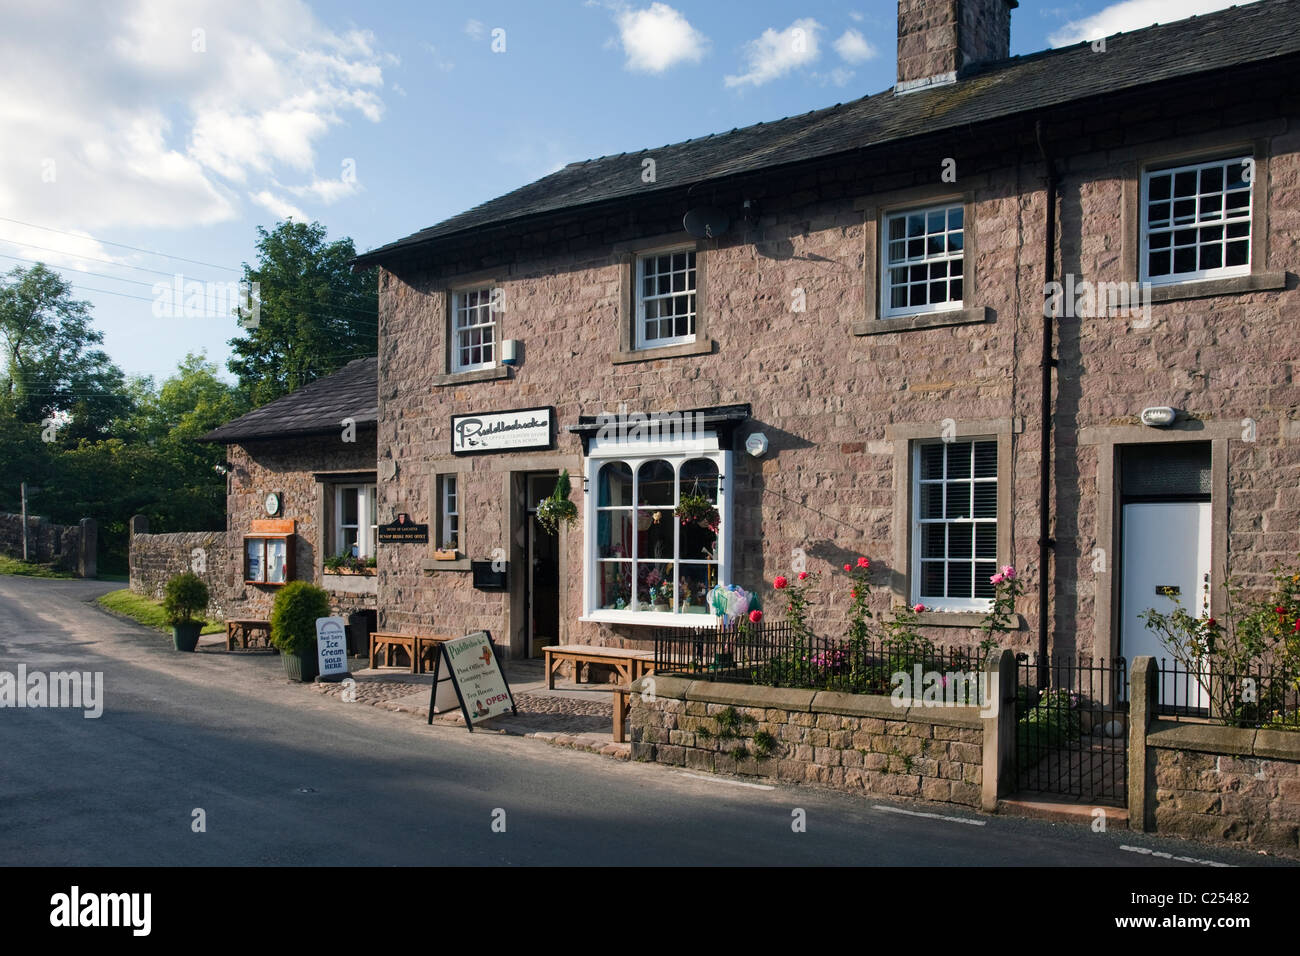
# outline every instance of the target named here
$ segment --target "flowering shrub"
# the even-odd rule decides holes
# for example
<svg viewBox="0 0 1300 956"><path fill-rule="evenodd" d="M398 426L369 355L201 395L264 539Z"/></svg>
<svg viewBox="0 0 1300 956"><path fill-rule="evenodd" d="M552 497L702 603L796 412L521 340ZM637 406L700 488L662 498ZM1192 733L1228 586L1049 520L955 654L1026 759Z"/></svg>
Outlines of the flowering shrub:
<svg viewBox="0 0 1300 956"><path fill-rule="evenodd" d="M807 590L815 583L816 573L800 572L794 584L783 576L778 576L774 579L773 586L775 590L787 592L784 596L786 601L785 614L787 622L796 641L802 641L812 637L807 624L808 603Z"/></svg>
<svg viewBox="0 0 1300 956"><path fill-rule="evenodd" d="M852 583L848 616L848 636L850 643L866 641L869 637L869 621L873 616L869 606L869 587L868 576L871 562L865 557L859 557L854 565L844 564L844 571L851 575Z"/></svg>

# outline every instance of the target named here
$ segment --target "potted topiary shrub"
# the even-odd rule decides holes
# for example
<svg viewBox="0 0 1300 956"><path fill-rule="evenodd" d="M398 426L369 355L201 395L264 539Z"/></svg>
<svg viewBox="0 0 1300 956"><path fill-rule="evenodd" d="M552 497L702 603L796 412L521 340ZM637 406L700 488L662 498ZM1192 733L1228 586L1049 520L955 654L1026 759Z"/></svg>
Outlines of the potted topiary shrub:
<svg viewBox="0 0 1300 956"><path fill-rule="evenodd" d="M280 650L286 675L290 680L306 682L314 679L318 673L315 619L330 615L329 596L324 589L305 581L294 581L284 586L275 597L270 619L272 644Z"/></svg>
<svg viewBox="0 0 1300 956"><path fill-rule="evenodd" d="M207 585L196 575L191 572L185 572L170 579L165 583L163 607L168 623L172 626L174 646L179 651L193 652L205 622L203 615L209 602L209 591Z"/></svg>

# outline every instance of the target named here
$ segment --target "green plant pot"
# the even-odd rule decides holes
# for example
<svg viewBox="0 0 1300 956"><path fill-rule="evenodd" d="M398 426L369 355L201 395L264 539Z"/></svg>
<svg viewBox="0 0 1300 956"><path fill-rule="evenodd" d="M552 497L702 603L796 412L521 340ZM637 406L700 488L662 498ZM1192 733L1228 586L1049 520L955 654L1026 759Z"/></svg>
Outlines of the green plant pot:
<svg viewBox="0 0 1300 956"><path fill-rule="evenodd" d="M176 650L186 652L194 652L203 626L202 622L193 621L172 625L174 646Z"/></svg>
<svg viewBox="0 0 1300 956"><path fill-rule="evenodd" d="M319 673L317 656L314 649L312 651L298 653L286 651L280 651L286 675L291 681L304 682L312 682Z"/></svg>

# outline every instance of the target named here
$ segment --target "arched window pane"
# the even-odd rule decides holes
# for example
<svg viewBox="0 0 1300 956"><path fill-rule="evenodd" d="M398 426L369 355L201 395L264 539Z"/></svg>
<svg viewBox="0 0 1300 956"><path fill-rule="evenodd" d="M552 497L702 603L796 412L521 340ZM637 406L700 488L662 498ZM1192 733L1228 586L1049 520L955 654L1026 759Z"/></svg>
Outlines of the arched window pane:
<svg viewBox="0 0 1300 956"><path fill-rule="evenodd" d="M676 502L675 475L673 467L669 462L662 460L652 460L641 465L638 473L639 487L639 501L640 505L675 506Z"/></svg>
<svg viewBox="0 0 1300 956"><path fill-rule="evenodd" d="M598 507L624 507L633 505L632 486L632 469L626 462L611 462L601 467L598 480Z"/></svg>
<svg viewBox="0 0 1300 956"><path fill-rule="evenodd" d="M681 469L680 486L682 496L696 494L703 495L716 504L718 500L718 467L712 460L696 458L684 462Z"/></svg>

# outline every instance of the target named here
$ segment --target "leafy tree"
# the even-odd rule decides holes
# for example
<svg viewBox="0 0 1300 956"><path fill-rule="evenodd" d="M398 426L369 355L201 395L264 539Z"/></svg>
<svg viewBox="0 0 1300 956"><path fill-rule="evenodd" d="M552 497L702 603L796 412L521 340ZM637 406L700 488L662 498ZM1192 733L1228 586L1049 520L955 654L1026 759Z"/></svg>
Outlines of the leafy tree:
<svg viewBox="0 0 1300 956"><path fill-rule="evenodd" d="M244 265L244 281L258 284L260 308L257 325L246 329L243 337L230 340L233 354L227 365L252 406L264 405L342 367L353 359L377 354L377 280L373 270L353 274L349 264L356 253L350 238L327 242L325 228L320 224L283 221L271 233L259 226L258 266Z"/></svg>
<svg viewBox="0 0 1300 956"><path fill-rule="evenodd" d="M70 283L40 263L28 269L19 266L9 272L0 288L0 345L5 357L0 389L11 403L9 407L18 421L35 424L58 413L68 413L72 418L59 437L66 442L103 436L115 419L131 411L123 375L99 346L103 334L91 326L88 302L72 299Z"/></svg>

